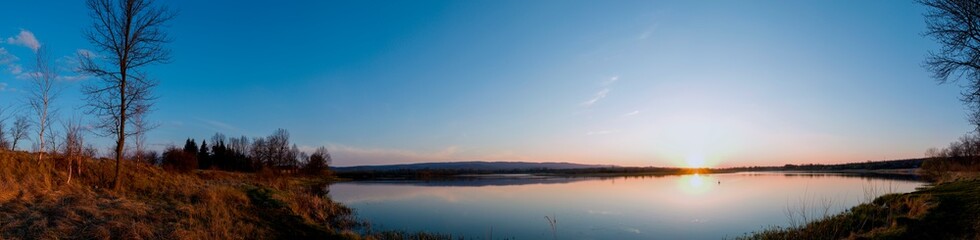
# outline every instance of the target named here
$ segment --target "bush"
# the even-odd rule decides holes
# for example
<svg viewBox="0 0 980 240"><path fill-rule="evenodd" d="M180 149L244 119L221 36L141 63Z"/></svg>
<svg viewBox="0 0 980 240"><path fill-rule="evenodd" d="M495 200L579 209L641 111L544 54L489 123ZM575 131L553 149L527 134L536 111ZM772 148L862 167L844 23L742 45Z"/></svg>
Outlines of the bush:
<svg viewBox="0 0 980 240"><path fill-rule="evenodd" d="M164 169L170 171L174 171L186 173L198 168L198 162L197 157L195 154L173 147L168 147L163 154L163 160L162 165Z"/></svg>
<svg viewBox="0 0 980 240"><path fill-rule="evenodd" d="M319 175L323 174L327 170L329 165L332 160L331 156L326 147L319 147L308 159L306 163L302 169L304 173L311 175Z"/></svg>

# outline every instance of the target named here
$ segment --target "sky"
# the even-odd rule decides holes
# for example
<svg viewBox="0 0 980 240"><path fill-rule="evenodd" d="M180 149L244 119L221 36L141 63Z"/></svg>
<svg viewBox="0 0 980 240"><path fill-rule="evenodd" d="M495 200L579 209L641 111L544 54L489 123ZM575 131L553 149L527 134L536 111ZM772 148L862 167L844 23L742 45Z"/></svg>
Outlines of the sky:
<svg viewBox="0 0 980 240"><path fill-rule="evenodd" d="M337 166L454 161L552 161L633 166L737 166L848 162L921 157L928 147L941 147L974 129L967 123L958 84L938 85L921 65L926 55L939 46L924 35L923 8L912 1L474 1L197 1L159 1L180 12L166 29L174 41L168 44L173 61L145 69L159 81L155 110L149 118L160 126L147 135L152 148L183 144L186 138L206 139L218 131L228 136L262 137L284 127L302 150L327 145ZM94 79L72 72L76 52L95 49L81 34L92 22L83 1L46 1L6 1L0 9L0 104L25 113L26 77L33 67L34 48L45 47L60 69L62 92L56 103L60 119L78 118L90 122L78 86ZM108 149L112 142L108 137L89 134L90 141Z"/></svg>

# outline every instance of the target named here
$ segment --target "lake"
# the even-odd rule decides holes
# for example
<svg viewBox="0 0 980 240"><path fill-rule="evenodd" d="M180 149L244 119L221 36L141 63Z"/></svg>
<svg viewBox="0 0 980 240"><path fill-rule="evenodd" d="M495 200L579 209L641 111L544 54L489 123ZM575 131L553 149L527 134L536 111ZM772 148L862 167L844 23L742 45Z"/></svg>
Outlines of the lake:
<svg viewBox="0 0 980 240"><path fill-rule="evenodd" d="M374 229L438 232L474 239L526 239L553 239L555 233L558 239L714 239L729 238L760 230L767 226L787 226L802 219L803 213L810 219L826 214L835 214L889 192L911 192L925 183L901 177L879 177L845 174L768 172L743 173L677 175L650 177L576 178L511 175L474 176L458 180L432 181L346 182L331 184L329 194L335 200L354 208L361 219L371 222ZM552 231L546 215L557 219L556 231Z"/></svg>

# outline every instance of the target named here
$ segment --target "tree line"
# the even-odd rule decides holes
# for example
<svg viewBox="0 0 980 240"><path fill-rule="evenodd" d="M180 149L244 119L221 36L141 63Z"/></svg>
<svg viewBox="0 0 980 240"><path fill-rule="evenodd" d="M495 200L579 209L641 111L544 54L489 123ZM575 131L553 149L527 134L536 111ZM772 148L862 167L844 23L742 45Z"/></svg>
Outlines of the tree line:
<svg viewBox="0 0 980 240"><path fill-rule="evenodd" d="M327 148L322 146L309 153L300 150L296 144L290 142L290 133L284 129L278 129L268 136L252 138L245 136L228 138L223 133L216 133L209 139L202 139L199 145L195 139L188 138L185 142L183 147L171 146L167 147L160 156L151 151L141 153L137 152L133 159L145 159L146 162L160 165L166 169L187 172L197 169L213 169L229 171L252 172L265 171L279 173L299 173L317 175L328 173L329 166L332 162L332 158Z"/></svg>
<svg viewBox="0 0 980 240"><path fill-rule="evenodd" d="M980 135L974 134L963 135L959 140L951 142L946 148L930 148L925 153L928 158L923 164L922 168L927 174L934 175L940 175L945 172L958 171L980 171Z"/></svg>

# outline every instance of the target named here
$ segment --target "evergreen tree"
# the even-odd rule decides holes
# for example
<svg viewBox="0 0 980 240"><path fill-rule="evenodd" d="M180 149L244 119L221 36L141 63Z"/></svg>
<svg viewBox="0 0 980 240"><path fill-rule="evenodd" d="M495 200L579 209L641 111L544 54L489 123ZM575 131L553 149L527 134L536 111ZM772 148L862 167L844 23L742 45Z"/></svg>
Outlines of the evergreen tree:
<svg viewBox="0 0 980 240"><path fill-rule="evenodd" d="M208 145L207 144L206 140L202 140L202 143L197 154L198 161L200 169L210 169L212 166L212 161Z"/></svg>
<svg viewBox="0 0 980 240"><path fill-rule="evenodd" d="M188 138L185 143L184 149L183 150L188 153L193 154L197 154L198 150L198 147L194 139Z"/></svg>

